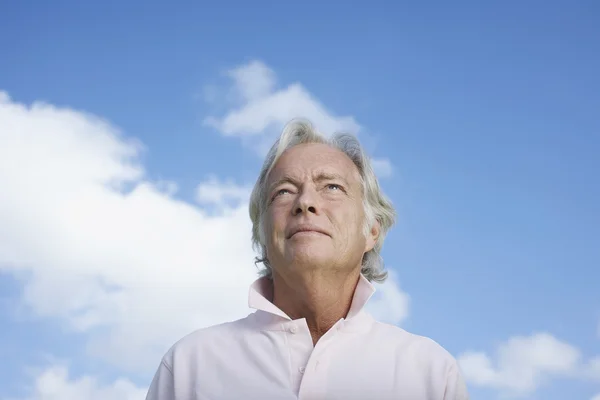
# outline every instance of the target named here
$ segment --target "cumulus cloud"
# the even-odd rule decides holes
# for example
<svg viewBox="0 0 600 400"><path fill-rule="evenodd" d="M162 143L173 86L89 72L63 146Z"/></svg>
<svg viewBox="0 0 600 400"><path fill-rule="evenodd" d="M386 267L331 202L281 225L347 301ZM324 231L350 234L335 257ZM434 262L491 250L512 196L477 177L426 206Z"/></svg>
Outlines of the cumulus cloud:
<svg viewBox="0 0 600 400"><path fill-rule="evenodd" d="M562 341L547 333L537 333L530 336L516 336L499 345L496 353L495 360L484 352L464 352L458 359L466 379L473 385L495 388L508 393L525 395L532 393L547 381L554 378L562 378L595 379L596 373L600 376L600 359L593 359L587 362L583 362L580 350L572 345Z"/></svg>
<svg viewBox="0 0 600 400"><path fill-rule="evenodd" d="M213 175L209 177L206 181L198 185L196 191L196 199L199 204L207 206L213 206L224 207L226 206L233 207L248 203L252 188L249 184L244 186L236 183L232 179L223 181Z"/></svg>
<svg viewBox="0 0 600 400"><path fill-rule="evenodd" d="M90 376L83 376L76 378L70 378L68 369L63 366L54 366L42 371L35 377L31 393L24 399L29 400L84 400L142 400L146 397L147 388L142 388L138 387L128 380L124 379L119 379L107 384L102 384L97 378Z"/></svg>
<svg viewBox="0 0 600 400"><path fill-rule="evenodd" d="M241 99L248 102L268 97L275 91L276 83L276 75L273 70L268 67L263 63L255 60L249 63L230 70L227 74L235 83L233 90L239 95Z"/></svg>
<svg viewBox="0 0 600 400"><path fill-rule="evenodd" d="M107 122L87 114L42 103L29 106L12 102L5 93L0 108L0 185L4 194L0 197L0 270L8 272L23 280L22 300L36 316L58 318L74 331L89 334L88 351L128 368L154 368L158 358L169 343L196 328L243 316L247 313L247 288L255 276L246 201L241 201L225 213L207 213L204 209L172 198L171 191L144 179L144 170L138 158L141 147L123 136ZM200 189L201 198L219 201L215 193L238 193L237 188L209 181L210 190Z"/></svg>
<svg viewBox="0 0 600 400"><path fill-rule="evenodd" d="M239 137L261 155L266 154L274 138L285 124L293 119L302 118L310 120L320 132L326 135L341 132L359 134L361 127L352 116L338 116L331 112L312 95L299 82L278 88L276 73L261 61L255 60L225 72L231 86L220 90L233 94L226 102L233 106L228 108L223 116L208 116L203 122L226 136ZM393 172L393 166L389 159L375 157L371 162L379 178L389 178ZM219 88L213 85L205 88L205 99L212 103L217 102Z"/></svg>
<svg viewBox="0 0 600 400"><path fill-rule="evenodd" d="M584 368L584 372L585 376L592 380L600 382L600 356L596 356L587 362Z"/></svg>
<svg viewBox="0 0 600 400"><path fill-rule="evenodd" d="M294 83L282 88L277 88L276 73L261 61L253 61L226 72L231 84L230 90L237 95L236 107L227 111L222 117L210 116L205 119L205 123L213 127L226 136L255 137L253 143L258 139L261 145L256 148L263 152L268 148L265 144L270 143L272 138L286 123L295 118L305 118L313 122L318 129L326 134L343 131L343 132L358 133L361 127L352 116L336 116L322 104L299 83ZM262 142L259 137L265 138Z"/></svg>
<svg viewBox="0 0 600 400"><path fill-rule="evenodd" d="M382 284L374 284L377 291L367 305L367 309L374 317L383 322L394 324L400 324L409 316L410 296L404 292L399 287L397 274L392 270L388 270L388 279Z"/></svg>
<svg viewBox="0 0 600 400"><path fill-rule="evenodd" d="M107 121L84 112L40 102L29 105L13 101L4 91L0 93L0 272L11 274L22 284L20 301L33 316L56 321L85 339L87 356L100 358L122 368L144 374L152 373L165 350L180 337L196 329L247 315L247 288L256 277L247 207L249 187L212 176L197 186L195 203L174 198L177 185L173 182L153 182L147 178L139 157L144 148L139 142L127 137ZM104 385L90 377L71 379L65 369L51 368L38 377L34 399L104 398L133 399L140 389L123 380ZM406 314L407 301L392 278L381 289L382 297L373 305L394 321L400 321ZM242 95L255 98L269 92L269 80L246 87Z"/></svg>
<svg viewBox="0 0 600 400"><path fill-rule="evenodd" d="M389 159L381 158L375 158L371 160L373 168L379 179L380 178L387 178L393 175L393 169L392 164Z"/></svg>

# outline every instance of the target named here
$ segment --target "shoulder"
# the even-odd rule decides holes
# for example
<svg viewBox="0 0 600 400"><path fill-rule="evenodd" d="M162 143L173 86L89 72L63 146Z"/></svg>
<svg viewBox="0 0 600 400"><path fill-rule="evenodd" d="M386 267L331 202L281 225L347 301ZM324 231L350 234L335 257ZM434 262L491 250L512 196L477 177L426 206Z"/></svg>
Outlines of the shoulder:
<svg viewBox="0 0 600 400"><path fill-rule="evenodd" d="M380 343L385 344L389 351L397 353L399 357L406 358L411 358L419 363L434 364L444 368L453 368L457 363L455 358L447 350L434 340L428 337L415 334L407 331L397 326L375 321L371 333L371 339Z"/></svg>
<svg viewBox="0 0 600 400"><path fill-rule="evenodd" d="M379 350L390 356L389 362L394 365L396 369L412 376L416 380L423 379L431 386L444 388L444 399L463 400L468 400L469 397L464 379L457 361L451 353L431 338L411 333L399 327L379 322L375 322L370 333L370 341L378 344Z"/></svg>
<svg viewBox="0 0 600 400"><path fill-rule="evenodd" d="M237 320L214 325L196 330L186 335L173 344L166 353L162 360L168 367L172 367L183 362L187 364L196 361L195 359L199 357L205 357L212 352L217 352L242 339L246 332L252 329L253 318L253 314L244 318Z"/></svg>
<svg viewBox="0 0 600 400"><path fill-rule="evenodd" d="M252 322L252 314L246 318L199 329L184 336L174 344L170 348L164 355L148 391L147 399L157 400L182 398L188 399L194 396L193 392L200 375L205 379L214 379L214 372L210 369L217 363L214 361L221 361L229 356L227 350L233 344L243 342L244 333L250 329Z"/></svg>

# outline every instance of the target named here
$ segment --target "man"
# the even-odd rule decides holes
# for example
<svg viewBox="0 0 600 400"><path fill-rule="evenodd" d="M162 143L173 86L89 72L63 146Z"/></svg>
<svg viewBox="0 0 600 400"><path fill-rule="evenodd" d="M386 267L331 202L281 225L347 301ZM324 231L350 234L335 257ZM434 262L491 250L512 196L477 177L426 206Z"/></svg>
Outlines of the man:
<svg viewBox="0 0 600 400"><path fill-rule="evenodd" d="M342 135L327 139L319 135L308 122L289 123L268 154L251 196L250 213L253 226L253 242L265 267L263 274L250 288L249 306L257 310L244 319L199 330L180 340L165 355L151 384L146 400L300 399L353 400L468 400L468 395L455 359L432 340L411 334L397 327L375 321L363 308L375 290L370 281L383 281L386 277L379 254L387 231L392 226L395 215L392 205L381 192L369 160L354 136Z"/></svg>

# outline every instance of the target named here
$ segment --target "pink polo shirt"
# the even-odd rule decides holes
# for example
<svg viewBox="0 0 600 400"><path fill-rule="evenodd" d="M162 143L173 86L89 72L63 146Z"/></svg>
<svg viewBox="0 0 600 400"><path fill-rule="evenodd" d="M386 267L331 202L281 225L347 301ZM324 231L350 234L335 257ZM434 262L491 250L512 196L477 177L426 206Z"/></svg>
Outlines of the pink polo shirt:
<svg viewBox="0 0 600 400"><path fill-rule="evenodd" d="M181 339L164 356L151 384L146 400L239 400L243 399L360 400L468 400L467 390L455 359L439 345L430 339L412 334L398 327L376 321L363 308L376 289L361 275L347 318L341 319L314 345L305 319L292 320L270 301L270 281L265 278L258 279L250 288L249 306L257 311L242 319L198 330Z"/></svg>

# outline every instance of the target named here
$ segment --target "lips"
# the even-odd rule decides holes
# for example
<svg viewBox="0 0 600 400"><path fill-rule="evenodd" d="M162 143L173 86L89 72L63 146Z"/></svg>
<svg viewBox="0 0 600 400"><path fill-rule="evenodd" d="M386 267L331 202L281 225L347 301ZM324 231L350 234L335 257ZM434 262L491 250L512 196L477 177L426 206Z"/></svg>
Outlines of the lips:
<svg viewBox="0 0 600 400"><path fill-rule="evenodd" d="M295 234L303 232L314 232L329 236L328 233L321 229L315 226L310 226L306 225L304 226L300 226L293 228L288 236L288 239L294 236Z"/></svg>

